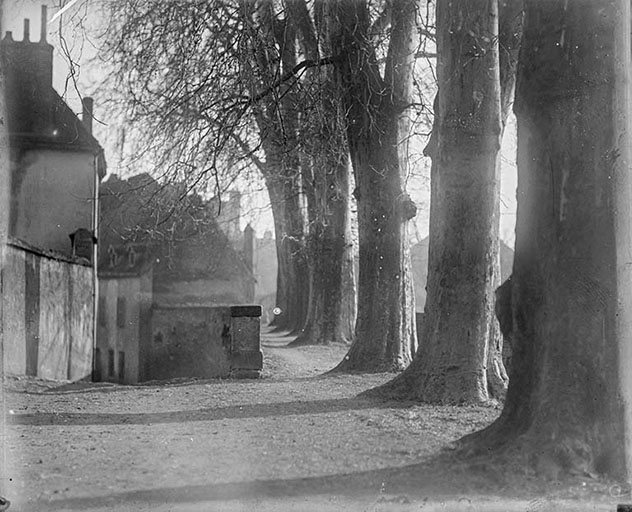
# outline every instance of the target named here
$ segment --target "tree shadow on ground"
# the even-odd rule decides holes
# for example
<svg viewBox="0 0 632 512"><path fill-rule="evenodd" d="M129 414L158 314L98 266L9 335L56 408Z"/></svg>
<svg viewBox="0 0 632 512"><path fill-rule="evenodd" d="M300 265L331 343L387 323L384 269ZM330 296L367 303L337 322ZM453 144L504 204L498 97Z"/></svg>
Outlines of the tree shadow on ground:
<svg viewBox="0 0 632 512"><path fill-rule="evenodd" d="M95 393L108 393L127 392L139 389L161 389L205 385L209 386L230 384L234 386L255 386L273 384L291 381L302 381L323 379L331 376L325 372L320 374L296 377L292 376L283 377L271 376L265 376L255 379L211 378L204 379L196 378L181 378L162 381L150 381L134 384L124 384L105 382L86 382L82 381L65 383L49 382L44 389L35 390L31 389L20 389L11 385L5 386L5 391L11 393L31 395L70 394ZM335 377L340 375L332 375Z"/></svg>
<svg viewBox="0 0 632 512"><path fill-rule="evenodd" d="M157 389L176 388L200 385L220 385L228 382L238 385L246 385L254 383L265 382L261 379L247 379L239 380L223 378L206 378L185 377L167 380L155 380L131 384L124 384L109 382L76 382L66 383L39 391L25 391L26 394L42 395L55 394L90 393L104 393L127 392L139 389Z"/></svg>
<svg viewBox="0 0 632 512"><path fill-rule="evenodd" d="M262 329L261 334L261 344L265 346L270 346L274 347L281 346L285 345L293 341L298 335L286 330L284 331L274 331L270 330Z"/></svg>
<svg viewBox="0 0 632 512"><path fill-rule="evenodd" d="M7 423L11 425L29 425L33 426L50 425L138 425L181 423L196 421L210 421L230 419L247 419L296 415L327 413L355 410L397 408L411 407L413 403L397 402L385 402L353 397L349 398L285 402L262 404L248 404L202 409L146 413L93 413L57 412L14 414L7 416Z"/></svg>
<svg viewBox="0 0 632 512"><path fill-rule="evenodd" d="M291 338L289 342L284 341L281 345L281 343L278 344L273 342L267 341L261 343L261 347L266 348L281 349L285 349L308 348L315 348L317 349L329 347L330 348L335 348L348 349L350 345L343 343L332 343L323 345L305 344L301 344L297 345L293 343L294 338Z"/></svg>
<svg viewBox="0 0 632 512"><path fill-rule="evenodd" d="M195 485L118 492L102 497L68 498L46 502L46 510L86 510L105 507L114 510L128 509L131 504L142 506L204 502L224 502L234 500L251 500L280 499L315 496L362 497L375 503L398 504L425 503L429 500L441 499L454 504L466 504L458 510L477 510L466 506L473 499L480 498L491 499L509 497L513 500L523 500L521 510L554 510L548 506L561 499L572 500L597 501L607 506L627 496L595 495L579 495L559 490L572 488L573 482L553 483L509 472L504 468L491 466L484 462L462 461L451 452L444 452L421 463L399 467L391 467L374 470L303 478L282 479ZM565 508L562 510L584 510L576 507Z"/></svg>

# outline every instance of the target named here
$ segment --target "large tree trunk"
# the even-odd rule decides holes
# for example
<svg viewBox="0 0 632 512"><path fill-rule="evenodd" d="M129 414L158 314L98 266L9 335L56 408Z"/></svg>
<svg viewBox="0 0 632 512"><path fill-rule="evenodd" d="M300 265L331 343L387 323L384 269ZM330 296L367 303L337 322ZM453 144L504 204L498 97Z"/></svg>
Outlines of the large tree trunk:
<svg viewBox="0 0 632 512"><path fill-rule="evenodd" d="M4 273L4 263L9 223L9 192L11 184L11 175L9 161L9 138L6 120L5 97L5 83L6 77L4 67L0 60L0 120L3 120L0 124L0 204L4 206L0 210L0 428L3 432L7 432L6 425L6 407L4 389L4 345L6 334L6 328L3 322L3 300L4 285L2 281ZM6 443L0 442L0 475L9 475L7 464L6 452L5 447ZM0 0L0 17L2 13L2 1Z"/></svg>
<svg viewBox="0 0 632 512"><path fill-rule="evenodd" d="M337 155L333 154L324 168L316 168L314 179L316 185L312 200L318 204L309 209L315 213L310 220L310 230L307 240L307 248L310 284L309 309L306 322L301 333L292 344L296 345L313 344L347 343L351 341L355 316L355 296L353 254L351 238L349 201L349 172L346 155Z"/></svg>
<svg viewBox="0 0 632 512"><path fill-rule="evenodd" d="M522 0L498 0L499 18L499 64L502 135L513 106L516 74L524 18ZM490 398L504 398L507 389L508 375L505 366L504 354L511 353L510 337L505 341L496 315L494 315L489 325L487 367L487 381ZM493 269L492 287L495 291L501 286L500 273L500 257ZM494 213L494 230L499 233L500 229L500 219L499 202ZM499 191L501 184L501 173L497 172ZM497 158L497 166L501 165L501 159ZM498 297L495 293L495 311Z"/></svg>
<svg viewBox="0 0 632 512"><path fill-rule="evenodd" d="M293 345L310 345L351 342L353 334L353 324L355 320L355 287L349 199L349 170L344 133L334 133L338 113L333 111L327 119L334 122L330 130L322 129L322 135L331 135L331 140L322 140L320 145L322 153L315 158L316 163L307 196L309 205L309 233L307 239L307 250L310 284L309 309L305 325Z"/></svg>
<svg viewBox="0 0 632 512"><path fill-rule="evenodd" d="M501 116L503 135L508 117L513 107L516 71L524 19L523 0L499 0L499 58L501 101ZM490 396L494 398L504 397L507 389L509 368L506 368L507 360L507 354L511 354L510 335L504 336L496 314L489 326L489 346L487 362L487 379ZM502 311L505 306L499 303L499 297L498 290L502 284L500 280L500 260L494 269L493 288L497 291L495 295L495 312ZM500 211L496 212L495 229L500 230ZM499 181L502 176L498 173Z"/></svg>
<svg viewBox="0 0 632 512"><path fill-rule="evenodd" d="M247 77L251 81L251 95L255 96L262 85L256 78L262 79L263 85L273 88L278 93L265 95L253 108L266 161L261 167L271 201L274 221L278 265L277 278L277 314L270 324L279 330L299 331L304 324L307 315L309 292L309 283L305 247L305 222L302 205L301 178L298 137L300 108L295 92L290 83L277 84L278 75L293 69L297 62L296 28L277 13L272 2L254 2L241 3L246 26L253 31L249 40L251 45L244 60L245 69L255 74Z"/></svg>
<svg viewBox="0 0 632 512"><path fill-rule="evenodd" d="M526 17L516 96L516 111L518 118L518 209L515 256L512 283L513 333L513 366L505 406L499 419L485 430L463 440L476 450L512 448L513 458L518 452L545 477L557 477L560 472L602 474L629 479L632 448L632 375L630 364L632 357L632 277L630 267L632 249L630 151L630 10L628 1L599 2L550 0L526 2Z"/></svg>
<svg viewBox="0 0 632 512"><path fill-rule="evenodd" d="M355 319L355 287L353 249L351 233L348 148L346 142L344 119L341 103L335 89L333 71L330 66L318 66L307 71L306 87L311 85L314 107L305 112L301 126L305 133L302 138L303 160L301 167L308 211L307 262L309 269L309 308L305 325L293 344L325 344L351 341ZM302 50L306 57L316 63L322 54L330 56L331 52L326 38L317 37L317 32L324 29L321 15L324 5L317 2L314 7L316 24L312 21L306 3L302 0L294 0L288 4L289 21L296 26Z"/></svg>
<svg viewBox="0 0 632 512"><path fill-rule="evenodd" d="M438 122L436 126L431 183L432 202L427 295L420 347L415 360L405 372L379 391L434 403L479 403L488 400L487 364L494 317L494 290L497 283L498 247L499 184L497 159L499 154L501 129L498 47L498 13L496 0L469 0L439 3L437 7L438 63Z"/></svg>
<svg viewBox="0 0 632 512"><path fill-rule="evenodd" d="M308 268L304 243L304 221L300 205L300 189L295 180L288 176L285 180L280 176L271 175L266 177L266 183L271 202L274 222L278 268L277 273L277 290L276 309L277 313L270 325L279 330L287 330L294 332L301 328L306 317L309 298Z"/></svg>
<svg viewBox="0 0 632 512"><path fill-rule="evenodd" d="M494 10L483 8L477 12L487 17L468 20L475 28L463 26L470 39L461 45L459 33L446 23L465 18L449 9L477 11L467 3L454 3L438 9L440 33L440 80L452 77L449 83L440 82L440 91L435 101L435 124L426 152L433 157L431 176L430 245L425 321L420 334L420 349L414 362L400 377L369 393L436 402L477 402L505 396L507 377L502 360L503 342L497 320L492 313L494 304L493 292L499 285L499 161L497 150L499 121L498 102L500 98L500 131L504 127L513 99L515 72L522 27L522 4L518 1L501 1L499 40L503 51L499 56L495 48L479 48L482 52L471 52L477 42L496 42L489 34L495 32L497 20L488 17ZM441 128L446 123L440 107L441 100L451 116L452 127L456 127L456 134ZM459 47L465 54L450 54ZM469 84L464 90L459 84ZM465 142L460 142L458 137L465 137Z"/></svg>
<svg viewBox="0 0 632 512"><path fill-rule="evenodd" d="M354 0L340 0L337 5L338 32L332 45L339 57L335 64L347 117L349 146L357 187L355 193L358 205L359 259L358 314L353 343L346 357L337 367L336 371L371 371L400 370L409 364L416 345L415 316L407 227L416 210L404 188L406 168L399 143L407 136L404 112L409 105L416 37L416 1L400 0L392 2L391 40L383 78L369 36L369 13L367 3Z"/></svg>

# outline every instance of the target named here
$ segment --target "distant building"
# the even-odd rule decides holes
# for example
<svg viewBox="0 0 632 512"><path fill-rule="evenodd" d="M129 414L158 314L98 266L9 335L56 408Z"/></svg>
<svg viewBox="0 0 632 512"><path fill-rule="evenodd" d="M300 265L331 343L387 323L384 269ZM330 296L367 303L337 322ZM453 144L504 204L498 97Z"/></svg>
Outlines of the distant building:
<svg viewBox="0 0 632 512"><path fill-rule="evenodd" d="M271 231L266 231L262 238L255 238L254 242L253 259L253 270L256 282L255 285L255 302L262 306L262 313L264 322L268 323L273 319L273 315L272 311L276 304L277 272L278 265L276 247L276 242L272 235Z"/></svg>
<svg viewBox="0 0 632 512"><path fill-rule="evenodd" d="M116 247L109 244L106 257L100 257L100 261L103 266L99 272L99 291L97 341L95 357L95 381L117 381L131 383L143 380L144 372L142 365L142 340L147 338L153 297L153 270L152 259L147 252L147 247L130 244L126 247Z"/></svg>
<svg viewBox="0 0 632 512"><path fill-rule="evenodd" d="M14 41L9 31L0 43L0 47L6 80L6 101L9 130L12 177L9 235L34 246L72 256L70 235L80 229L92 230L95 194L98 179L104 177L106 168L103 150L91 133L92 100L84 99L84 123L80 120L52 87L52 61L53 47L45 41L45 29L39 42L30 41L29 20L25 20L24 41Z"/></svg>
<svg viewBox="0 0 632 512"><path fill-rule="evenodd" d="M169 308L204 308L253 303L255 283L249 258L238 252L218 226L213 205L194 194L187 194L177 185L160 184L144 173L124 180L112 175L101 187L101 234L99 250L99 309L97 373L101 379L131 383L170 374L167 368L155 368L156 362L148 339L154 311Z"/></svg>
<svg viewBox="0 0 632 512"><path fill-rule="evenodd" d="M2 276L4 351L4 367L7 373L37 376L52 379L81 379L91 374L95 331L94 300L95 270L92 256L95 238L95 209L99 180L105 175L106 165L102 148L91 133L92 101L85 98L83 123L52 87L52 66L53 48L46 40L46 9L43 8L40 41L30 41L30 20L25 20L23 41L15 41L9 31L0 42L0 57L4 71L11 179L9 223L9 241Z"/></svg>
<svg viewBox="0 0 632 512"><path fill-rule="evenodd" d="M262 306L264 323L272 320L272 312L276 303L277 269L277 262L276 243L270 230L265 231L263 237L258 236L249 224L242 232L240 229L241 213L241 193L237 191L228 191L227 198L220 203L215 197L211 202L214 211L218 212L218 225L231 242L235 250L239 252L252 268L255 280L254 301Z"/></svg>
<svg viewBox="0 0 632 512"><path fill-rule="evenodd" d="M227 199L220 200L216 197L210 200L209 207L213 210L219 227L232 243L236 250L241 251L244 243L244 234L240 228L241 214L241 192L234 190L227 192Z"/></svg>

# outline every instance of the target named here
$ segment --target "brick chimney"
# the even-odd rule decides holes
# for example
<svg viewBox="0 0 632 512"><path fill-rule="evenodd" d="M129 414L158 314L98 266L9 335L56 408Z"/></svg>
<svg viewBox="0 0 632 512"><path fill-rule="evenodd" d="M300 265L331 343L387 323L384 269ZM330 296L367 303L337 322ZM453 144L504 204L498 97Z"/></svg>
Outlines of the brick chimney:
<svg viewBox="0 0 632 512"><path fill-rule="evenodd" d="M12 32L8 31L0 42L0 53L7 71L7 77L9 81L14 81L28 87L32 83L36 82L41 85L52 86L53 47L46 40L47 7L42 5L42 25L39 42L30 41L30 23L28 19L24 20L24 36L22 41L13 40Z"/></svg>
<svg viewBox="0 0 632 512"><path fill-rule="evenodd" d="M45 133L49 128L52 114L48 91L52 91L53 65L53 46L46 42L46 29L47 11L46 7L42 6L42 25L39 42L31 41L30 20L24 20L24 36L22 41L15 41L11 32L7 31L0 43L0 58L5 71L7 107L9 118L13 120L13 125L9 126L9 131L17 133ZM32 116L23 116L21 112L39 112L37 119Z"/></svg>
<svg viewBox="0 0 632 512"><path fill-rule="evenodd" d="M93 109L94 101L91 97L82 98L82 121L88 132L92 134Z"/></svg>

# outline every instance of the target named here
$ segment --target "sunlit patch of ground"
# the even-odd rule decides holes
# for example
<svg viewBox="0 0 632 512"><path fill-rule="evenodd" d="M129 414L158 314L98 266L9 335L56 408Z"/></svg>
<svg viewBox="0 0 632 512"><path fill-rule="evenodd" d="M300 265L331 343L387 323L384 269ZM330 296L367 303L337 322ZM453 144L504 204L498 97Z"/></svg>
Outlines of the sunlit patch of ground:
<svg viewBox="0 0 632 512"><path fill-rule="evenodd" d="M81 383L62 383L28 379L8 379L5 383L9 427L5 440L10 470L1 493L14 502L9 510L276 511L280 510L443 511L616 511L616 503L631 501L627 490L610 483L581 479L565 482L541 481L520 468L499 468L483 461L474 466L458 461L445 448L465 434L487 426L501 411L492 407L445 407L372 401L355 395L392 378L392 374L360 375L321 375L336 365L348 349L344 346L284 348L289 338L277 335L263 340L265 369L260 380L182 380L133 386Z"/></svg>

